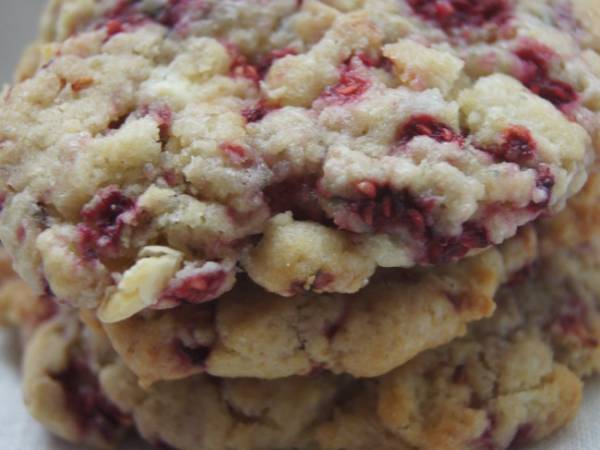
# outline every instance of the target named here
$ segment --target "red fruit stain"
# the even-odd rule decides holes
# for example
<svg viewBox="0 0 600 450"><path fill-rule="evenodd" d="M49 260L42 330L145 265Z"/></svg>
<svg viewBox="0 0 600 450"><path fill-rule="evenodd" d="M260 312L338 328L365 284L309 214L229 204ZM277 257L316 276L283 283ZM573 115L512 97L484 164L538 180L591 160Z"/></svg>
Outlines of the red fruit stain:
<svg viewBox="0 0 600 450"><path fill-rule="evenodd" d="M480 27L490 23L503 24L509 19L511 12L511 7L509 1L505 0L407 0L415 13L424 19L435 23L440 27L446 30L456 29L469 26L472 27Z"/></svg>
<svg viewBox="0 0 600 450"><path fill-rule="evenodd" d="M176 171L175 171L171 169L166 169L162 174L163 179L164 179L168 186L173 187L177 186L179 178L179 176Z"/></svg>
<svg viewBox="0 0 600 450"><path fill-rule="evenodd" d="M427 262L434 264L444 263L460 259L467 255L470 250L484 248L490 245L490 241L486 229L482 225L475 223L468 222L463 225L463 230L460 235L451 237L443 236L436 236L432 238L428 246Z"/></svg>
<svg viewBox="0 0 600 450"><path fill-rule="evenodd" d="M316 275L314 281L312 285L312 290L322 290L326 288L330 285L335 281L335 275L325 272L319 271Z"/></svg>
<svg viewBox="0 0 600 450"><path fill-rule="evenodd" d="M87 364L79 359L73 359L64 370L52 376L62 387L66 400L66 404L70 411L74 413L80 432L84 435L94 430L109 440L116 437L120 428L131 427L132 422L131 418L122 412L113 404L103 394L96 375L92 372Z"/></svg>
<svg viewBox="0 0 600 450"><path fill-rule="evenodd" d="M344 306L338 317L332 322L327 324L324 331L324 334L328 340L332 340L338 333L342 328L348 320L350 315L350 309L346 303Z"/></svg>
<svg viewBox="0 0 600 450"><path fill-rule="evenodd" d="M319 195L317 191L317 180L315 177L307 176L305 177L293 177L267 187L264 192L265 197L270 208L273 214L282 213L292 210L295 220L308 220L323 223L327 222L327 219L319 204Z"/></svg>
<svg viewBox="0 0 600 450"><path fill-rule="evenodd" d="M241 115L245 118L247 123L252 123L257 122L261 120L271 112L277 108L277 107L270 105L264 100L260 99L255 105L245 108L241 111Z"/></svg>
<svg viewBox="0 0 600 450"><path fill-rule="evenodd" d="M202 272L182 279L176 280L166 289L162 292L159 307L161 301L170 302L174 301L184 303L198 304L213 300L220 293L227 278L227 272L222 269L205 272Z"/></svg>
<svg viewBox="0 0 600 450"><path fill-rule="evenodd" d="M251 152L243 146L231 143L225 143L220 146L220 149L233 164L237 166L244 167L248 167L253 165L255 161L253 156Z"/></svg>
<svg viewBox="0 0 600 450"><path fill-rule="evenodd" d="M488 413L488 425L480 437L471 442L467 447L477 450L495 450L498 448L495 442L493 434L496 428L496 424L497 420L494 416Z"/></svg>
<svg viewBox="0 0 600 450"><path fill-rule="evenodd" d="M274 62L287 56L294 55L298 53L296 49L292 48L283 48L274 50L260 58L260 59L257 65L257 68L262 78L264 78L273 64Z"/></svg>
<svg viewBox="0 0 600 450"><path fill-rule="evenodd" d="M530 442L532 439L534 431L534 425L530 423L526 423L519 426L511 442L508 447L509 449L516 448L520 447Z"/></svg>
<svg viewBox="0 0 600 450"><path fill-rule="evenodd" d="M534 41L529 41L520 48L514 54L520 59L521 65L518 76L521 82L535 94L549 101L558 108L563 110L569 105L577 101L578 96L573 87L567 83L551 77L550 74L549 62L553 60L556 56L553 50L541 44Z"/></svg>
<svg viewBox="0 0 600 450"><path fill-rule="evenodd" d="M572 298L565 304L557 317L550 323L550 330L556 333L577 337L583 345L594 348L599 346L599 342L593 331L588 325L587 318L589 313L587 305L583 301L578 298Z"/></svg>
<svg viewBox="0 0 600 450"><path fill-rule="evenodd" d="M25 240L26 236L26 230L24 225L22 224L20 224L17 229L16 232L17 241L20 243L21 243Z"/></svg>
<svg viewBox="0 0 600 450"><path fill-rule="evenodd" d="M173 113L170 107L166 105L153 105L149 106L144 106L141 111L142 116L148 115L154 119L158 125L159 129L160 139L163 144L167 143L170 136L173 119Z"/></svg>
<svg viewBox="0 0 600 450"><path fill-rule="evenodd" d="M261 73L260 73L258 68L254 65L250 64L245 55L242 54L237 46L228 42L222 42L229 54L231 59L230 72L231 76L235 78L245 78L249 80L257 86L262 79Z"/></svg>

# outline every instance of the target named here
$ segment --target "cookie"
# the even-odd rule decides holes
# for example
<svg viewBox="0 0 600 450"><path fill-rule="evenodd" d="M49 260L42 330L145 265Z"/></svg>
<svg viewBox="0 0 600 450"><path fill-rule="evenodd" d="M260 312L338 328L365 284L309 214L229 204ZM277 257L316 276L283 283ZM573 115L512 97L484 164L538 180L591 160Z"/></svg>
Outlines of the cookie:
<svg viewBox="0 0 600 450"><path fill-rule="evenodd" d="M440 345L462 335L467 324L490 315L495 307L493 299L497 290L526 276L540 261L568 248L584 247L599 235L598 204L600 200L600 175L594 171L582 192L572 199L562 213L538 222L535 229L527 228L501 247L501 263L495 250L436 271L387 272L358 294L343 296L306 295L285 301L250 284L241 285L206 309L190 306L138 316L116 324L105 324L104 329L121 358L146 385L159 380L176 379L203 372L217 376L272 378L311 373L319 369L361 377L379 376L402 364L423 351ZM451 293L453 285L461 294Z"/></svg>
<svg viewBox="0 0 600 450"><path fill-rule="evenodd" d="M518 250L505 261L497 250L492 249L479 256L432 270L399 272L395 270L379 274L366 288L355 294L306 294L287 299L269 293L250 283L240 283L229 293L204 307L196 305L140 314L119 323L105 324L104 328L116 351L144 383L186 377L193 373L205 373L222 377L239 377L276 378L313 373L324 369L337 373L347 373L357 377L372 377L381 375L402 364L424 350L441 345L465 333L467 323L492 315L494 308L493 298L499 287L521 266L530 264L535 258L535 234L525 232L513 241Z"/></svg>
<svg viewBox="0 0 600 450"><path fill-rule="evenodd" d="M596 142L600 91L596 14L586 14L587 2L520 1L446 2L442 5L416 0L309 1L115 0L53 0L45 17L41 39L30 49L18 71L18 83L5 91L0 108L0 190L3 199L0 234L20 273L38 292L82 308L98 308L105 323L120 321L146 310L163 310L183 304L201 304L221 297L247 276L264 289L284 297L307 293L354 294L365 287L378 268L436 266L455 261L502 243L540 215L557 213L584 184ZM110 303L122 304L116 317L104 313Z"/></svg>
<svg viewBox="0 0 600 450"><path fill-rule="evenodd" d="M306 295L285 301L248 283L241 285L206 309L186 306L172 310L140 315L116 324L104 324L105 330L122 359L143 383L183 378L195 373L205 373L222 377L245 377L272 378L309 374L321 369L363 377L379 376L402 364L423 351L443 344L463 334L467 324L490 315L495 307L493 299L498 288L521 278L542 258L548 258L559 250L585 245L598 235L598 202L600 198L600 176L594 171L582 192L573 198L562 213L536 222L536 231L526 229L501 247L502 265L495 250L440 270L381 273L369 286L357 294L342 296ZM453 285L461 294L451 293Z"/></svg>
<svg viewBox="0 0 600 450"><path fill-rule="evenodd" d="M600 316L597 275L600 264L600 243L597 239L587 245L564 248L506 286L496 295L498 309L493 317L471 326L467 335L437 349L424 352L401 367L379 378L363 379L325 373L272 380L209 377L198 374L179 381L162 381L146 388L110 348L100 326L85 326L72 314L62 312L40 325L27 348L24 369L26 398L34 415L53 431L73 441L107 444L133 427L156 448L195 449L282 449L365 450L370 448L436 450L440 448L454 450L507 449L539 441L569 423L577 411L582 393L581 377L597 374L600 367Z"/></svg>

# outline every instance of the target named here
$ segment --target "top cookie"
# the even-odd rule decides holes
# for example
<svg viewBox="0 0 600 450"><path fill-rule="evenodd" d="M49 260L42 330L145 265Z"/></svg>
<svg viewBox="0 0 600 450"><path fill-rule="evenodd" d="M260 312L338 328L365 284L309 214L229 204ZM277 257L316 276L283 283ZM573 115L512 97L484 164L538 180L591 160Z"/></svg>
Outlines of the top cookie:
<svg viewBox="0 0 600 450"><path fill-rule="evenodd" d="M0 183L3 200L0 235L28 283L79 306L95 307L106 297L119 295L124 305L136 298L131 314L144 307L163 309L185 302L198 303L216 298L233 286L238 266L264 288L286 297L304 291L353 293L365 285L377 267L408 267L453 261L513 236L519 227L547 212L557 212L583 185L592 156L600 98L600 61L597 28L585 2L522 1L316 0L245 1L239 0L54 0L45 16L42 40L29 50L18 72L19 83L5 91L0 109Z"/></svg>

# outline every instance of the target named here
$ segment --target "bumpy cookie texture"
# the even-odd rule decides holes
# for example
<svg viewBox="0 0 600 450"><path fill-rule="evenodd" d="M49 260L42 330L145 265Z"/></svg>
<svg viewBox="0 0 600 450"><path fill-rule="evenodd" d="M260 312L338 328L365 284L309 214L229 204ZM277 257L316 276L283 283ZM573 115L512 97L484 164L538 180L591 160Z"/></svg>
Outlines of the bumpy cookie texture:
<svg viewBox="0 0 600 450"><path fill-rule="evenodd" d="M467 323L492 315L495 307L493 298L499 287L522 269L533 263L537 256L536 236L532 229L523 229L518 236L508 241L500 252L495 248L461 262L439 267L434 270L391 271L379 273L370 284L358 293L349 295L306 294L287 299L269 293L247 282L243 282L216 302L206 305L183 306L169 311L149 311L118 323L104 325L107 335L123 360L146 385L161 380L176 379L203 372L222 377L250 376L267 379L309 374L325 369L337 373L346 373L359 377L372 377L382 375L427 349L442 345L465 333Z"/></svg>
<svg viewBox="0 0 600 450"><path fill-rule="evenodd" d="M18 72L18 83L4 92L0 114L0 187L3 202L0 233L21 274L33 287L79 307L101 308L105 322L116 322L143 311L211 301L231 290L240 268L266 290L288 297L303 291L352 294L366 285L378 267L407 267L452 262L512 237L520 227L548 212L556 212L582 187L596 142L600 93L600 58L595 51L595 14L582 14L587 2L504 1L434 3L416 0L310 1L117 0L53 0L45 17L42 36L27 54ZM162 278L147 291L132 292L130 279ZM158 246L164 257L146 256Z"/></svg>
<svg viewBox="0 0 600 450"><path fill-rule="evenodd" d="M440 348L426 352L383 377L366 380L328 374L272 380L221 378L194 375L184 380L159 382L148 388L140 387L139 380L107 346L108 342L91 313L84 328L72 315L58 315L39 326L26 351L25 390L35 415L52 430L71 440L105 443L133 425L146 440L160 448L191 450L201 447L212 449L298 449L349 450L386 449L453 450L510 449L542 439L571 421L580 403L582 384L578 376L589 376L600 371L600 306L597 301L600 287L596 275L600 266L600 246L597 239L587 245L561 249L502 289L497 298L499 307L494 317L474 325L466 336ZM65 403L66 393L75 397ZM99 407L85 409L85 404Z"/></svg>

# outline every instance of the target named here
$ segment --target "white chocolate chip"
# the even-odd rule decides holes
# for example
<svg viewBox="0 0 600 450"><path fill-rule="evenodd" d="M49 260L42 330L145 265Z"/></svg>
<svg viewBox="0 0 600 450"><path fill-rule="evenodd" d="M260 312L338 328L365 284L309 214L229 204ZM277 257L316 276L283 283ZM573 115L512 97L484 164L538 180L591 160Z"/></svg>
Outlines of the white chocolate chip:
<svg viewBox="0 0 600 450"><path fill-rule="evenodd" d="M180 268L183 260L183 254L167 247L151 246L140 250L140 258L135 265L124 273L115 293L106 298L98 310L98 316L103 323L115 323L128 319L156 302L160 294L168 285L170 281Z"/></svg>

